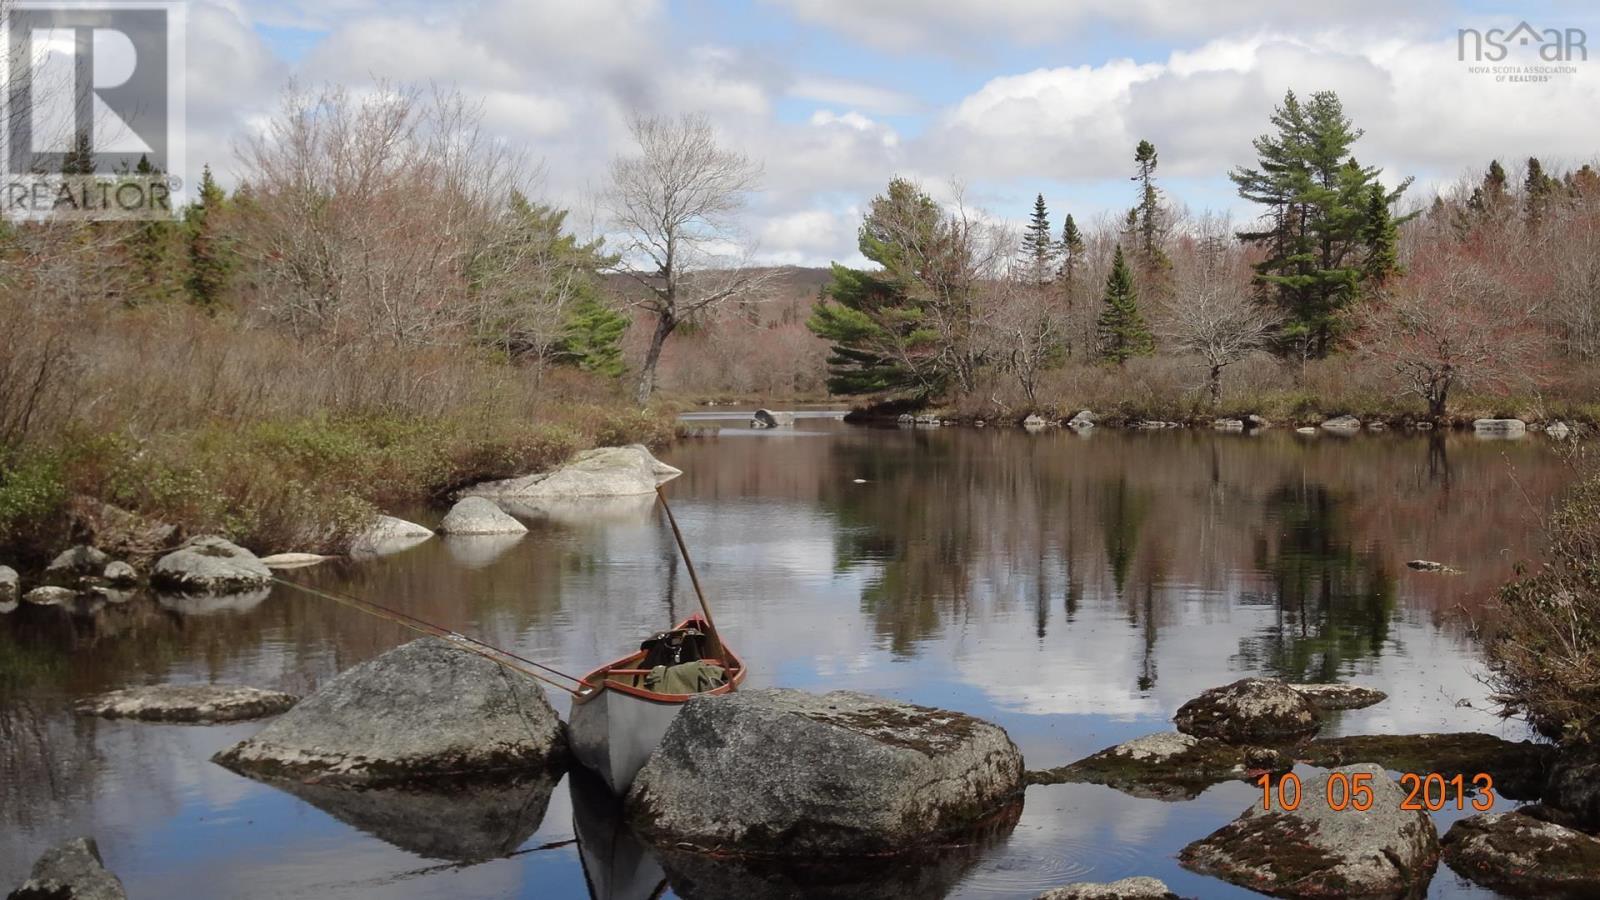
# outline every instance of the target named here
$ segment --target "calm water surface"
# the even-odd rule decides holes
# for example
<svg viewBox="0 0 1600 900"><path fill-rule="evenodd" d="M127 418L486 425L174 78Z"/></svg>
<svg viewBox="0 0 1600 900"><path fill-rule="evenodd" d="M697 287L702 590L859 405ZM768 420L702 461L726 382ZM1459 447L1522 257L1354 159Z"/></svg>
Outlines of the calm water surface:
<svg viewBox="0 0 1600 900"><path fill-rule="evenodd" d="M1170 715L1197 691L1251 674L1369 684L1391 694L1380 706L1335 715L1324 734L1479 730L1521 738L1520 726L1493 717L1470 632L1491 590L1536 549L1535 523L1568 478L1547 441L1485 442L1466 437L1239 435L864 429L821 415L779 432L749 432L732 412L720 439L684 442L662 456L685 471L669 491L724 631L752 664L751 686L846 687L964 711L1003 724L1034 769L1058 766L1125 739L1169 728ZM225 680L302 692L412 636L394 625L282 588L269 594L215 603L141 600L79 614L27 609L0 618L0 891L20 881L37 853L66 837L91 833L133 897L587 897L585 866L617 897L647 897L661 876L656 860L626 839L582 783L532 784L490 794L439 798L278 790L213 766L207 758L260 726L167 726L73 718L72 699L131 684ZM525 537L434 540L397 554L297 573L304 582L358 594L580 673L692 608L692 594L665 526L648 504L541 514ZM1154 874L1185 896L1254 896L1178 868L1176 851L1239 814L1259 793L1252 785L1224 783L1185 803L1140 799L1090 784L1030 788L1016 829L937 866L890 868L828 885L828 896L1026 897L1066 882ZM795 873L702 871L669 860L672 895L747 897L794 887ZM1441 867L1430 897L1490 897ZM1420 557L1460 567L1459 577L1412 573L1403 563Z"/></svg>

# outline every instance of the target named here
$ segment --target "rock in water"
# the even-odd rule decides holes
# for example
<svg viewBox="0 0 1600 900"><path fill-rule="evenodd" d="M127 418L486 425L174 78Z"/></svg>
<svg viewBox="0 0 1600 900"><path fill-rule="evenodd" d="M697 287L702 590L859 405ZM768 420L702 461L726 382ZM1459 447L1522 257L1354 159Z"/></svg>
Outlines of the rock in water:
<svg viewBox="0 0 1600 900"><path fill-rule="evenodd" d="M1361 430L1362 424L1358 418L1348 415L1344 415L1322 422L1321 428L1332 433L1343 434L1353 434Z"/></svg>
<svg viewBox="0 0 1600 900"><path fill-rule="evenodd" d="M1561 421L1557 421L1552 423L1545 428L1545 434L1552 439L1557 440L1563 440L1571 436L1572 430L1567 424Z"/></svg>
<svg viewBox="0 0 1600 900"><path fill-rule="evenodd" d="M491 500L481 497L467 497L457 502L441 522L439 529L441 533L453 535L494 535L523 534L528 531L527 527L504 511Z"/></svg>
<svg viewBox="0 0 1600 900"><path fill-rule="evenodd" d="M1067 423L1067 427L1078 430L1088 429L1095 427L1098 421L1098 416L1090 410L1082 410L1073 416Z"/></svg>
<svg viewBox="0 0 1600 900"><path fill-rule="evenodd" d="M313 566L329 560L332 557L317 554L305 553L283 553L260 558L262 563L272 569L295 569Z"/></svg>
<svg viewBox="0 0 1600 900"><path fill-rule="evenodd" d="M1445 860L1454 871L1481 885L1511 896L1546 898L1592 898L1600 896L1600 840L1576 830L1519 813L1477 815L1455 822L1442 840Z"/></svg>
<svg viewBox="0 0 1600 900"><path fill-rule="evenodd" d="M1478 419L1473 422L1473 428L1475 433L1480 436L1513 438L1525 436L1527 429L1526 423L1519 419Z"/></svg>
<svg viewBox="0 0 1600 900"><path fill-rule="evenodd" d="M290 694L237 685L158 685L118 690L79 702L74 709L81 714L112 718L128 718L149 721L200 723L229 722L280 714L293 706L299 699Z"/></svg>
<svg viewBox="0 0 1600 900"><path fill-rule="evenodd" d="M1542 796L1543 803L1574 817L1581 826L1593 830L1600 830L1600 756L1575 755L1558 761L1553 766Z"/></svg>
<svg viewBox="0 0 1600 900"><path fill-rule="evenodd" d="M78 838L47 851L34 864L30 878L8 896L8 900L126 900L127 895L121 881L105 868L96 843L92 838Z"/></svg>
<svg viewBox="0 0 1600 900"><path fill-rule="evenodd" d="M1316 732L1321 724L1321 715L1311 701L1283 682L1269 679L1247 678L1225 686L1208 690L1179 708L1174 720L1179 731L1199 737L1215 738L1230 743L1281 743L1298 741Z"/></svg>
<svg viewBox="0 0 1600 900"><path fill-rule="evenodd" d="M844 857L925 849L942 840L976 831L1019 801L1025 782L1021 754L1002 729L963 714L843 691L820 695L791 690L760 690L691 699L677 716L627 796L628 817L646 838L703 851L784 857Z"/></svg>
<svg viewBox="0 0 1600 900"><path fill-rule="evenodd" d="M1537 800L1549 779L1556 751L1553 746L1529 741L1511 742L1491 735L1475 733L1447 733L1407 735L1357 735L1312 740L1294 751L1298 759L1313 766L1329 768L1356 763L1375 763L1390 771L1440 774L1448 780L1460 775L1468 785L1478 773L1486 773L1493 777L1495 795L1512 799Z"/></svg>
<svg viewBox="0 0 1600 900"><path fill-rule="evenodd" d="M752 414L751 427L760 429L784 427L792 427L795 423L795 415L790 412L775 412L765 409L758 409Z"/></svg>
<svg viewBox="0 0 1600 900"><path fill-rule="evenodd" d="M1106 749L1064 767L1029 774L1030 782L1038 784L1069 783L1103 784L1137 797L1167 800L1192 799L1211 786L1223 781L1244 778L1257 769L1286 771L1293 766L1293 760L1265 749L1246 749L1217 740L1198 738L1177 732L1164 732L1144 736Z"/></svg>
<svg viewBox="0 0 1600 900"><path fill-rule="evenodd" d="M1182 849L1179 859L1185 867L1270 895L1290 897L1402 897L1428 884L1441 851L1435 826L1425 811L1400 809L1408 794L1377 765L1366 764L1341 768L1303 779L1298 807L1290 812L1275 805L1267 812L1258 801L1228 825ZM1373 796L1369 810L1330 809L1328 781L1336 775L1346 779L1344 787L1369 786ZM1335 798L1346 796L1334 788ZM1356 783L1353 776L1366 776Z"/></svg>
<svg viewBox="0 0 1600 900"><path fill-rule="evenodd" d="M176 551L161 558L152 569L151 579L157 586L182 592L201 593L228 593L248 591L270 585L273 577L271 571L252 553L220 537L206 536L192 539Z"/></svg>
<svg viewBox="0 0 1600 900"><path fill-rule="evenodd" d="M51 586L41 586L29 591L23 598L23 602L33 605L45 607L49 606L64 607L69 605L76 599L77 595L74 591L64 588Z"/></svg>
<svg viewBox="0 0 1600 900"><path fill-rule="evenodd" d="M0 566L0 603L8 603L17 601L20 596L20 579L18 573L12 568L5 566Z"/></svg>
<svg viewBox="0 0 1600 900"><path fill-rule="evenodd" d="M433 537L433 532L426 527L388 515L379 515L370 527L351 542L351 550L354 555L384 555L408 549Z"/></svg>
<svg viewBox="0 0 1600 900"><path fill-rule="evenodd" d="M79 545L61 553L49 564L45 571L45 577L50 580L71 579L86 576L99 575L112 560L107 554L91 546Z"/></svg>
<svg viewBox="0 0 1600 900"><path fill-rule="evenodd" d="M1048 421L1042 417L1036 414L1030 414L1022 421L1022 426L1025 430L1032 431L1038 431L1046 429L1049 425Z"/></svg>
<svg viewBox="0 0 1600 900"><path fill-rule="evenodd" d="M1211 427L1214 430L1230 432L1243 432L1246 428L1246 422L1241 419L1231 419L1225 418L1214 420Z"/></svg>
<svg viewBox="0 0 1600 900"><path fill-rule="evenodd" d="M132 565L122 561L113 561L105 567L102 576L108 584L115 586L129 586L138 583L138 574Z"/></svg>
<svg viewBox="0 0 1600 900"><path fill-rule="evenodd" d="M1179 900L1163 881L1149 877L1132 877L1109 883L1079 883L1052 890L1038 896L1035 900Z"/></svg>
<svg viewBox="0 0 1600 900"><path fill-rule="evenodd" d="M483 657L436 638L422 638L345 671L248 740L218 754L214 761L236 771L268 777L317 778L327 783L374 787L430 777L547 768L565 759L566 743L563 725L536 683Z"/></svg>
<svg viewBox="0 0 1600 900"><path fill-rule="evenodd" d="M521 499L575 497L605 497L653 494L658 486L680 475L681 471L657 460L641 444L625 447L599 448L581 453L554 471L477 485L461 492L461 496Z"/></svg>
<svg viewBox="0 0 1600 900"><path fill-rule="evenodd" d="M1387 693L1374 689L1355 685L1341 684L1289 684L1291 688L1311 701L1314 705L1323 710L1346 710L1366 708L1387 699Z"/></svg>

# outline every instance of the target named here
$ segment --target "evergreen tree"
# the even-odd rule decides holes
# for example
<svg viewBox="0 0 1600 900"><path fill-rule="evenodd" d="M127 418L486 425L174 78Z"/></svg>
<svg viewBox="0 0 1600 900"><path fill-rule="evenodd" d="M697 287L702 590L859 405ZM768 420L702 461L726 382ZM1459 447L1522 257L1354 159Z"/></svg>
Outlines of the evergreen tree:
<svg viewBox="0 0 1600 900"><path fill-rule="evenodd" d="M859 233L859 251L879 268L861 271L834 264L830 281L807 324L814 333L831 343L828 388L840 395L884 394L919 400L939 396L951 388L970 389L982 348L975 341L973 259L962 221L945 213L916 183L896 177L886 193L872 200Z"/></svg>
<svg viewBox="0 0 1600 900"><path fill-rule="evenodd" d="M1111 271L1107 279L1104 297L1105 307L1098 319L1098 328L1101 358L1120 365L1135 356L1148 355L1154 352L1153 335L1138 308L1138 295L1121 247L1117 245Z"/></svg>
<svg viewBox="0 0 1600 900"><path fill-rule="evenodd" d="M1530 157L1527 162L1527 167L1524 183L1527 227L1532 231L1538 231L1546 215L1555 184L1553 179L1544 172L1541 162L1535 157Z"/></svg>
<svg viewBox="0 0 1600 900"><path fill-rule="evenodd" d="M130 224L122 242L132 265L132 276L123 303L133 306L168 300L181 289L179 231L170 219L161 218L136 221ZM132 172L142 186L154 181L162 174L144 155ZM129 177L125 168L122 177Z"/></svg>
<svg viewBox="0 0 1600 900"><path fill-rule="evenodd" d="M1068 214L1064 220L1061 238L1058 248L1062 260L1059 272L1060 277L1069 285L1072 283L1078 268L1082 265L1085 243L1072 215Z"/></svg>
<svg viewBox="0 0 1600 900"><path fill-rule="evenodd" d="M1492 160L1483 180L1482 191L1486 203L1498 203L1505 195L1508 180L1506 172L1498 160Z"/></svg>
<svg viewBox="0 0 1600 900"><path fill-rule="evenodd" d="M187 238L188 272L186 283L189 302L209 312L215 312L223 306L233 264L233 251L222 231L219 220L227 199L208 166L203 167L197 200L184 211L184 224Z"/></svg>
<svg viewBox="0 0 1600 900"><path fill-rule="evenodd" d="M1401 272L1398 257L1398 229L1390 212L1387 194L1381 184L1373 183L1368 188L1368 199L1363 226L1363 241L1366 245L1367 255L1363 267L1363 280L1371 285L1380 286Z"/></svg>
<svg viewBox="0 0 1600 900"><path fill-rule="evenodd" d="M1043 196L1039 194L1036 199L1029 223L1022 235L1022 252L1029 267L1033 281L1038 284L1048 284L1052 279L1052 264L1056 249L1050 227L1047 209Z"/></svg>
<svg viewBox="0 0 1600 900"><path fill-rule="evenodd" d="M1139 203L1129 214L1128 226L1132 230L1141 264L1147 272L1156 272L1170 265L1163 248L1165 229L1160 190L1156 185L1154 175L1158 162L1157 150L1148 140L1141 140L1137 146L1134 157L1137 169L1132 179L1140 184Z"/></svg>
<svg viewBox="0 0 1600 900"><path fill-rule="evenodd" d="M558 363L573 366L583 371L609 377L619 377L625 373L621 341L629 325L628 318L607 306L592 294L585 294L575 304L568 315L560 337L554 349L554 360Z"/></svg>
<svg viewBox="0 0 1600 900"><path fill-rule="evenodd" d="M75 138L71 150L62 155L61 174L69 176L86 176L95 174L97 165L92 149L89 133L79 132Z"/></svg>
<svg viewBox="0 0 1600 900"><path fill-rule="evenodd" d="M1302 358L1326 356L1338 336L1344 308L1354 298L1362 275L1362 263L1372 253L1364 220L1370 207L1371 186L1378 182L1379 168L1361 166L1350 154L1350 146L1363 135L1344 114L1341 102L1333 92L1317 92L1303 105L1292 91L1270 117L1277 133L1262 135L1254 143L1260 159L1259 168L1239 168L1230 173L1242 197L1267 206L1265 229L1240 233L1239 238L1266 249L1266 259L1257 265L1257 281L1273 292L1286 317L1285 335ZM1410 184L1409 179L1383 197L1392 205Z"/></svg>

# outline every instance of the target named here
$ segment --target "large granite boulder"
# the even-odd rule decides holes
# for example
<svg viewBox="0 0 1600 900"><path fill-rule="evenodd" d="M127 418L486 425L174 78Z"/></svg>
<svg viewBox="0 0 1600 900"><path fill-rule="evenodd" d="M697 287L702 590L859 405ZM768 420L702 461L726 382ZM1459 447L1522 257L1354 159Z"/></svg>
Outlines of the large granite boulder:
<svg viewBox="0 0 1600 900"><path fill-rule="evenodd" d="M628 496L654 493L658 486L680 475L681 471L658 460L644 446L597 448L581 453L554 471L476 485L462 492L462 496L515 499Z"/></svg>
<svg viewBox="0 0 1600 900"><path fill-rule="evenodd" d="M1479 884L1509 896L1544 898L1600 898L1600 839L1576 830L1515 812L1476 815L1456 822L1442 839L1444 859L1455 872Z"/></svg>
<svg viewBox="0 0 1600 900"><path fill-rule="evenodd" d="M1478 419L1473 422L1473 430L1478 436L1505 438L1518 438L1524 436L1527 431L1527 424L1521 419Z"/></svg>
<svg viewBox="0 0 1600 900"><path fill-rule="evenodd" d="M108 585L119 587L129 587L138 583L139 577L137 570L129 563L119 560L110 562L104 569L101 576Z"/></svg>
<svg viewBox="0 0 1600 900"><path fill-rule="evenodd" d="M23 602L34 606L47 607L68 607L77 599L77 593L70 589L54 586L41 586L33 589L23 596Z"/></svg>
<svg viewBox="0 0 1600 900"><path fill-rule="evenodd" d="M1090 410L1085 409L1075 414L1067 423L1067 427L1072 429L1079 430L1093 429L1097 424L1100 418Z"/></svg>
<svg viewBox="0 0 1600 900"><path fill-rule="evenodd" d="M8 895L8 900L126 900L127 895L120 879L106 869L95 841L91 838L77 838L47 851L35 862L28 880Z"/></svg>
<svg viewBox="0 0 1600 900"><path fill-rule="evenodd" d="M1348 435L1358 433L1362 427L1362 420L1350 415L1343 415L1321 422L1321 428L1331 433Z"/></svg>
<svg viewBox="0 0 1600 900"><path fill-rule="evenodd" d="M1419 896L1431 877L1441 851L1437 831L1426 811L1401 809L1407 794L1380 766L1367 764L1341 768L1303 779L1298 806L1292 812L1274 804L1269 811L1258 801L1231 823L1180 851L1183 866L1269 895L1289 897L1392 897ZM1329 778L1344 777L1343 787L1353 792L1360 786L1372 789L1371 807L1364 811L1329 807ZM1335 798L1355 796L1334 789Z"/></svg>
<svg viewBox="0 0 1600 900"><path fill-rule="evenodd" d="M439 776L534 770L549 767L566 758L565 728L536 682L442 639L419 639L345 671L248 740L218 754L215 761L235 771L267 777L316 778L332 785L377 786Z"/></svg>
<svg viewBox="0 0 1600 900"><path fill-rule="evenodd" d="M475 536L524 534L529 530L525 525L504 511L491 500L481 497L466 497L456 503L440 524L439 532L449 535Z"/></svg>
<svg viewBox="0 0 1600 900"><path fill-rule="evenodd" d="M694 698L686 704L635 781L627 799L628 818L648 840L677 847L727 854L822 858L883 854L926 848L979 830L1020 802L1025 780L1021 754L1002 729L964 714L843 691L820 695L791 690L760 690Z"/></svg>
<svg viewBox="0 0 1600 900"><path fill-rule="evenodd" d="M137 687L115 691L77 702L74 708L80 714L111 718L124 718L152 721L208 724L251 719L280 714L293 706L299 699L290 694L244 686L211 684L174 684Z"/></svg>
<svg viewBox="0 0 1600 900"><path fill-rule="evenodd" d="M1174 718L1178 731L1195 736L1214 738L1231 743L1271 744L1296 742L1314 733L1321 727L1321 715L1316 706L1306 697L1281 681L1257 678L1246 678L1228 685L1208 690L1180 707Z"/></svg>
<svg viewBox="0 0 1600 900"><path fill-rule="evenodd" d="M55 557L45 570L45 579L63 584L77 578L99 575L112 560L107 554L91 546L79 545L64 551Z"/></svg>
<svg viewBox="0 0 1600 900"><path fill-rule="evenodd" d="M758 409L753 414L750 424L752 428L763 429L785 427L792 427L795 423L795 415L791 412L776 412L766 409Z"/></svg>
<svg viewBox="0 0 1600 900"><path fill-rule="evenodd" d="M1356 763L1374 763L1394 772L1438 773L1448 780L1460 774L1469 786L1477 773L1487 773L1493 778L1495 794L1513 799L1537 800L1550 776L1556 753L1554 746L1529 741L1511 742L1492 735L1471 732L1404 735L1360 735L1316 739L1295 750L1298 759L1318 767L1329 768Z"/></svg>
<svg viewBox="0 0 1600 900"><path fill-rule="evenodd" d="M379 515L365 531L355 537L351 544L351 553L362 556L381 556L406 550L433 537L433 531L419 524L387 515Z"/></svg>
<svg viewBox="0 0 1600 900"><path fill-rule="evenodd" d="M1281 772L1293 767L1293 758L1266 748L1245 748L1208 738L1199 738L1178 732L1164 732L1144 736L1106 749L1066 766L1042 772L1029 773L1030 784L1073 783L1103 784L1137 797L1166 800L1191 800L1211 786L1223 781L1242 779L1264 771Z"/></svg>
<svg viewBox="0 0 1600 900"><path fill-rule="evenodd" d="M14 569L6 566L0 566L0 603L11 603L20 599L20 577Z"/></svg>
<svg viewBox="0 0 1600 900"><path fill-rule="evenodd" d="M158 587L178 592L223 594L249 591L269 586L273 579L272 571L251 552L217 535L193 538L180 548L158 560L151 572L151 581Z"/></svg>
<svg viewBox="0 0 1600 900"><path fill-rule="evenodd" d="M1127 878L1108 883L1079 883L1052 890L1039 895L1035 900L1178 900L1178 896L1171 891L1164 882L1154 878L1141 876Z"/></svg>

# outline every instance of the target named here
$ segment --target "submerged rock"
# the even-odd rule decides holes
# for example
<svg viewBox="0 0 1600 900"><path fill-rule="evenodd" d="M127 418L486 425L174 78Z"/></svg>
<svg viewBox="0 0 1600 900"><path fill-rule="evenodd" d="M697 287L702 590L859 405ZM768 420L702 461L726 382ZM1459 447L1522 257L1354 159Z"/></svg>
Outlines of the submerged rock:
<svg viewBox="0 0 1600 900"><path fill-rule="evenodd" d="M1072 764L1049 771L1029 773L1029 782L1038 784L1071 783L1104 784L1133 796L1166 800L1192 799L1214 784L1246 777L1258 771L1286 771L1293 766L1293 760L1269 750L1253 748L1249 750L1220 741L1174 732L1164 732L1149 735L1105 749Z"/></svg>
<svg viewBox="0 0 1600 900"><path fill-rule="evenodd" d="M1178 900L1177 896L1160 880L1150 877L1131 877L1108 883L1079 883L1052 890L1039 895L1035 900Z"/></svg>
<svg viewBox="0 0 1600 900"><path fill-rule="evenodd" d="M263 564L272 569L297 569L316 565L333 558L332 557L308 553L283 553L260 558Z"/></svg>
<svg viewBox="0 0 1600 900"><path fill-rule="evenodd" d="M1385 692L1361 686L1344 684L1289 684L1291 688L1311 701L1314 705L1323 710L1346 710L1366 708L1383 701L1388 696Z"/></svg>
<svg viewBox="0 0 1600 900"><path fill-rule="evenodd" d="M54 558L45 571L45 578L52 580L60 580L99 575L112 560L107 554L91 546L79 545L66 550Z"/></svg>
<svg viewBox="0 0 1600 900"><path fill-rule="evenodd" d="M23 602L31 605L45 607L68 607L77 599L77 593L70 589L53 586L41 586L33 589L23 596Z"/></svg>
<svg viewBox="0 0 1600 900"><path fill-rule="evenodd" d="M1555 758L1554 747L1527 741L1513 742L1481 733L1452 733L1446 734L1390 735L1362 735L1312 740L1296 753L1309 764L1325 768L1354 763L1376 763L1391 771L1421 773L1439 773L1448 779L1460 774L1469 782L1480 771L1493 777L1495 792L1512 799L1536 799L1543 788Z"/></svg>
<svg viewBox="0 0 1600 900"><path fill-rule="evenodd" d="M541 769L562 761L566 752L564 727L535 681L506 670L486 658L435 638L421 638L345 671L248 740L216 755L215 761L236 771L268 777L316 778L328 783L377 786L430 777Z"/></svg>
<svg viewBox="0 0 1600 900"><path fill-rule="evenodd" d="M1435 561L1418 559L1406 562L1407 567L1415 571L1430 572L1445 574L1461 574L1460 570L1454 568L1446 564Z"/></svg>
<svg viewBox="0 0 1600 900"><path fill-rule="evenodd" d="M1311 436L1318 434L1318 429L1315 427L1307 426L1296 427L1295 431L1297 434Z"/></svg>
<svg viewBox="0 0 1600 900"><path fill-rule="evenodd" d="M467 497L457 502L440 524L439 531L444 534L465 536L525 534L528 530L524 524L505 512L491 500L481 497Z"/></svg>
<svg viewBox="0 0 1600 900"><path fill-rule="evenodd" d="M193 538L176 551L161 558L155 565L151 574L152 583L171 590L194 593L227 593L247 591L271 585L272 572L251 552L217 535Z"/></svg>
<svg viewBox="0 0 1600 900"><path fill-rule="evenodd" d="M792 427L795 423L795 415L791 412L775 412L765 409L758 409L753 414L750 424L752 428L762 429L784 427Z"/></svg>
<svg viewBox="0 0 1600 900"><path fill-rule="evenodd" d="M670 726L662 742L638 776L627 798L628 819L650 840L705 852L786 857L845 857L923 849L977 830L1019 802L1025 781L1021 754L1002 729L964 714L843 691L820 695L791 690L759 690L690 699Z"/></svg>
<svg viewBox="0 0 1600 900"><path fill-rule="evenodd" d="M482 484L466 489L460 495L494 498L597 497L653 494L658 486L680 475L681 471L658 460L641 444L624 447L597 448L580 453L564 465L550 472Z"/></svg>
<svg viewBox="0 0 1600 900"><path fill-rule="evenodd" d="M1580 831L1518 813L1476 815L1456 822L1442 839L1444 859L1455 872L1477 883L1509 896L1547 898L1592 898L1600 895L1600 840Z"/></svg>
<svg viewBox="0 0 1600 900"><path fill-rule="evenodd" d="M1315 733L1321 725L1320 713L1310 700L1283 682L1269 679L1247 678L1222 687L1210 689L1181 706L1173 719L1179 731L1199 737L1209 737L1232 743L1285 743L1297 741Z"/></svg>
<svg viewBox="0 0 1600 900"><path fill-rule="evenodd" d="M1376 764L1345 767L1303 779L1298 807L1290 812L1275 805L1268 812L1257 801L1231 823L1180 851L1183 866L1269 895L1291 897L1402 897L1417 892L1430 880L1441 849L1433 821L1424 811L1400 809L1407 793ZM1373 792L1370 810L1333 810L1328 803L1328 780L1336 775L1349 779L1363 774L1362 784Z"/></svg>
<svg viewBox="0 0 1600 900"><path fill-rule="evenodd" d="M265 782L311 804L339 820L396 847L425 858L458 863L472 863L511 856L540 828L559 777L554 771L539 771L490 781L445 779L440 783L360 790L289 780L269 780Z"/></svg>
<svg viewBox="0 0 1600 900"><path fill-rule="evenodd" d="M1246 424L1244 420L1240 419L1231 419L1226 418L1213 420L1211 426L1213 430L1232 432L1243 432L1246 428Z"/></svg>
<svg viewBox="0 0 1600 900"><path fill-rule="evenodd" d="M111 692L79 702L74 707L78 713L108 718L126 718L153 721L207 724L251 719L280 714L293 706L299 698L286 693L236 685L159 685L130 688Z"/></svg>
<svg viewBox="0 0 1600 900"><path fill-rule="evenodd" d="M95 841L91 838L76 838L47 851L34 863L29 880L8 895L8 900L126 900L127 895L120 879L106 869Z"/></svg>

